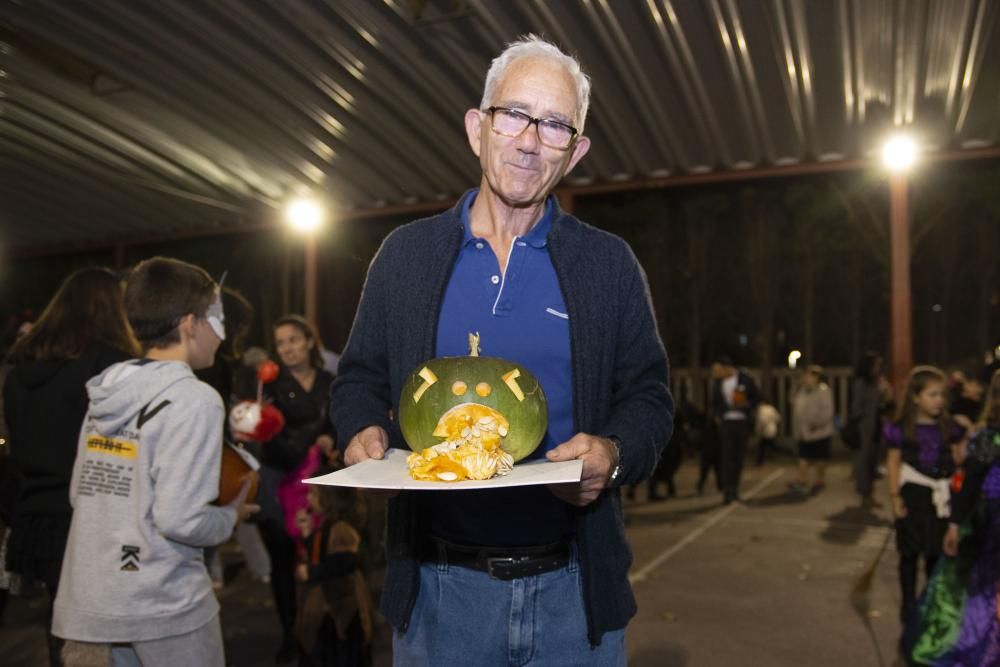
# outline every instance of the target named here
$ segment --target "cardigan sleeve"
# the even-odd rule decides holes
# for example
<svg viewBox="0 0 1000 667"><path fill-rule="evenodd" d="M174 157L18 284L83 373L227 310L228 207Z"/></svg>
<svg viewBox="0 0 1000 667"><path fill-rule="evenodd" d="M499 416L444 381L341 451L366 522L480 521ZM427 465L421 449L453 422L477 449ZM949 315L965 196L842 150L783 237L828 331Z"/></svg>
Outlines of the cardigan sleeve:
<svg viewBox="0 0 1000 667"><path fill-rule="evenodd" d="M389 235L372 262L363 288L360 302L348 341L340 360L337 376L330 389L330 419L335 429L337 446L342 453L351 440L358 432L371 425L377 425L389 432L389 413L391 405L387 334L390 323L387 315L389 291L389 267L393 261L392 245L395 235Z"/></svg>
<svg viewBox="0 0 1000 667"><path fill-rule="evenodd" d="M619 461L623 472L616 481L616 485L634 484L651 475L673 432L674 403L669 390L669 372L667 356L658 333L646 277L631 251L626 249L619 311L622 315L618 322L610 419L599 435L618 437L621 443Z"/></svg>

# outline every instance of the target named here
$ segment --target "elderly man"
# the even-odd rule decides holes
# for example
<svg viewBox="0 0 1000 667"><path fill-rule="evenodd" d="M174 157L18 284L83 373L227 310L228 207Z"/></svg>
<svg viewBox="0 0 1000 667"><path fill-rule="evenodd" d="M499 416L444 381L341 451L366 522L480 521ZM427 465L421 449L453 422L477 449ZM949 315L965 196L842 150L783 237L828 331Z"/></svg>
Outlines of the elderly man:
<svg viewBox="0 0 1000 667"><path fill-rule="evenodd" d="M399 228L386 239L371 266L351 334L331 396L331 413L347 465L383 456L387 447L406 447L393 419L407 374L431 357L468 355L468 333L480 332L483 354L519 361L540 380L549 402L549 429L537 454L553 461L583 460L581 483L473 491L403 492L389 502L386 544L388 564L381 610L394 627L394 658L397 665L506 664L625 665L624 628L637 609L627 576L632 555L625 540L619 487L649 477L673 428L666 355L656 329L645 277L628 246L621 239L588 226L560 210L552 189L587 153L591 141L581 133L589 104L589 83L578 62L550 44L530 36L507 47L489 69L481 106L465 113L466 132L483 171L479 188L468 191L451 211Z"/></svg>

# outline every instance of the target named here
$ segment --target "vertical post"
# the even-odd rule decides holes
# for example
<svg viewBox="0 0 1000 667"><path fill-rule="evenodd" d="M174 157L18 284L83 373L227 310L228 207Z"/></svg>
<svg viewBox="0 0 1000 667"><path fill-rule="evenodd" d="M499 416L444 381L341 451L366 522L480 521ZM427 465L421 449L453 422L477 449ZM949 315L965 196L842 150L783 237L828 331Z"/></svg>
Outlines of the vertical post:
<svg viewBox="0 0 1000 667"><path fill-rule="evenodd" d="M304 314L307 320L318 326L317 317L318 312L317 301L317 240L315 234L310 234L305 238L304 255Z"/></svg>
<svg viewBox="0 0 1000 667"><path fill-rule="evenodd" d="M890 350L891 368L891 378L896 392L901 392L912 364L912 315L910 269L910 239L907 184L906 174L896 172L889 176L890 199L891 314L891 346Z"/></svg>

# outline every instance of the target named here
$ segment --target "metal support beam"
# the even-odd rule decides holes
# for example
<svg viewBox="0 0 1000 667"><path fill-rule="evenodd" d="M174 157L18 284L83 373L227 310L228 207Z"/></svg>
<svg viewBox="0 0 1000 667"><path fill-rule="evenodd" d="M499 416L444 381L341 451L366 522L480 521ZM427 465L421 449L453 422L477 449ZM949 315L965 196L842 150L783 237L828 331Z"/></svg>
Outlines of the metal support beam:
<svg viewBox="0 0 1000 667"><path fill-rule="evenodd" d="M897 400L905 400L899 394L903 389L912 364L912 314L910 268L910 224L908 206L908 192L907 175L900 173L891 175L889 180L890 212L891 303L890 314L891 343L890 347L891 377L896 394Z"/></svg>
<svg viewBox="0 0 1000 667"><path fill-rule="evenodd" d="M876 163L868 158L782 166L765 166L743 170L710 172L702 174L683 174L654 178L639 178L622 182L560 187L557 192L561 200L566 194L575 198L617 192L713 185L816 174L858 171L872 168ZM274 230L278 225L273 222L247 222L218 228L178 231L141 238L117 239L131 246L160 243L182 239L212 237ZM442 211L454 205L457 199L447 199L381 207L341 211L339 218L343 221L423 215ZM30 246L10 250L5 253L8 260L24 259L107 249L114 245L116 239L98 239L56 245ZM977 149L966 149L925 154L920 157L923 164L945 163L975 160L992 160L1000 158L1000 145Z"/></svg>
<svg viewBox="0 0 1000 667"><path fill-rule="evenodd" d="M305 238L304 247L304 312L306 319L312 322L314 326L318 326L317 319L318 312L317 269L317 240L315 234L310 234Z"/></svg>

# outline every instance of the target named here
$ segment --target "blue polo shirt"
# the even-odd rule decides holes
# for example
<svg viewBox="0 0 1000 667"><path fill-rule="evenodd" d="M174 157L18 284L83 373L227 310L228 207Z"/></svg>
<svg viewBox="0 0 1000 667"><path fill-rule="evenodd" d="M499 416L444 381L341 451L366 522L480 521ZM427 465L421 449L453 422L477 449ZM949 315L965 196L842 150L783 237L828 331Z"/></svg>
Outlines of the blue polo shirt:
<svg viewBox="0 0 1000 667"><path fill-rule="evenodd" d="M468 356L468 333L479 332L481 355L514 360L529 369L541 383L548 403L548 431L533 457L544 456L545 452L570 438L574 433L569 317L547 246L555 209L551 196L541 219L525 236L514 238L505 271L500 271L498 259L487 242L471 233L469 211L479 190L469 193L461 211L465 235L442 301L437 330L436 356ZM570 507L553 496L544 485L506 489L431 493L433 535L453 542L492 546L522 546L556 542L574 531Z"/></svg>

